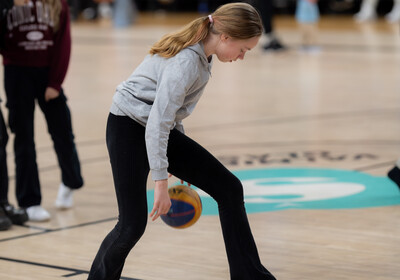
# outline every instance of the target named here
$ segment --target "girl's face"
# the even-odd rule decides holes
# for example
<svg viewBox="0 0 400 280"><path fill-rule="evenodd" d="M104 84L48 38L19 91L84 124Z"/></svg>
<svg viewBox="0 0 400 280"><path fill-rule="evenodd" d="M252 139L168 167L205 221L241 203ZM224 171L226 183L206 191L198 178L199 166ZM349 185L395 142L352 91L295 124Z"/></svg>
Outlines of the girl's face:
<svg viewBox="0 0 400 280"><path fill-rule="evenodd" d="M255 37L243 40L235 39L232 38L223 34L222 34L219 42L216 48L215 53L218 59L222 62L230 62L235 61L239 59L243 60L246 52L254 48L257 44L260 38L261 37Z"/></svg>

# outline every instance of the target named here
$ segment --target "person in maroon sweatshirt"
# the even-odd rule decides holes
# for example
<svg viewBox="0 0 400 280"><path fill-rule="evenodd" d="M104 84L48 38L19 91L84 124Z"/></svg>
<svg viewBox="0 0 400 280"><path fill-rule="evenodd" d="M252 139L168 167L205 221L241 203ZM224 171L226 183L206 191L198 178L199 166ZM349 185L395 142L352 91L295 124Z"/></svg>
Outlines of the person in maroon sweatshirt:
<svg viewBox="0 0 400 280"><path fill-rule="evenodd" d="M70 56L71 46L69 11L66 0L29 0L27 4L20 6L15 6L7 12L5 19L1 21L0 37L2 42L1 51L4 67L4 83L7 100L6 106L10 112L8 120L11 131L15 134L14 147L16 170L16 194L19 206L26 209L30 221L44 221L50 219L50 214L41 205L41 195L34 139L34 113L36 100L44 114L54 146L62 176L56 202L58 208L70 208L73 204L72 195L73 191L83 186L79 160L76 148L72 129L71 116L62 87L63 82L67 72Z"/></svg>
<svg viewBox="0 0 400 280"><path fill-rule="evenodd" d="M0 106L0 230L6 230L10 228L12 224L16 224L21 225L25 223L28 219L25 209L18 209L8 202L8 197L9 184L8 175L7 160L6 147L8 140L8 134L3 115ZM7 12L14 4L18 6L26 4L29 0L2 0L0 3L0 21L4 18ZM1 103L1 97L0 100Z"/></svg>

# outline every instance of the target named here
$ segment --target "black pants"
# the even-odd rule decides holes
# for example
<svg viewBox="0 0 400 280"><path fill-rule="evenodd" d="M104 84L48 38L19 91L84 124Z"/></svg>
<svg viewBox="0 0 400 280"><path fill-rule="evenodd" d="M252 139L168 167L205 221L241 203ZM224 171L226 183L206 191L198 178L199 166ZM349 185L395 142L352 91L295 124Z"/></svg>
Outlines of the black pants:
<svg viewBox="0 0 400 280"><path fill-rule="evenodd" d="M8 177L7 162L6 147L8 140L8 135L5 123L2 112L0 107L0 203L6 203L8 200Z"/></svg>
<svg viewBox="0 0 400 280"><path fill-rule="evenodd" d="M257 7L260 13L261 18L263 23L264 31L267 34L273 32L273 8L274 10L273 4L273 0L257 0Z"/></svg>
<svg viewBox="0 0 400 280"><path fill-rule="evenodd" d="M108 120L106 136L119 210L118 222L114 228L106 237L102 243L92 265L88 279L107 280L119 279L122 271L125 260L131 250L144 233L147 222L148 213L146 191L146 185L149 169L145 141L145 128L128 117L117 116L110 114ZM265 280L275 279L261 263L246 215L244 204L243 189L240 181L206 150L185 135L175 129L170 132L167 154L169 161L169 172L177 177L202 189L217 201L222 228L230 269L231 279L244 280Z"/></svg>
<svg viewBox="0 0 400 280"><path fill-rule="evenodd" d="M27 207L41 204L41 195L34 139L34 112L36 99L46 119L48 130L53 142L59 165L61 169L62 181L65 185L73 189L79 189L83 184L83 180L81 176L80 165L74 141L74 136L72 130L71 118L69 109L66 103L66 98L62 89L58 98L45 102L44 95L48 82L48 68L29 67L9 66L5 66L4 70L5 80L5 87L7 99L7 106L9 110L9 124L11 131L15 134L14 143L14 147L16 170L16 196L20 207Z"/></svg>

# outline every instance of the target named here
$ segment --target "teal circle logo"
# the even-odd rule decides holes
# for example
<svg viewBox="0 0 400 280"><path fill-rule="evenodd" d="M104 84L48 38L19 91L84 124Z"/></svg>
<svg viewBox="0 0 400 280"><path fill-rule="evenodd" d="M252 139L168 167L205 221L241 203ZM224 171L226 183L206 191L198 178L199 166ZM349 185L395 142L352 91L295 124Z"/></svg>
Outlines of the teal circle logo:
<svg viewBox="0 0 400 280"><path fill-rule="evenodd" d="M398 187L387 176L375 176L356 171L333 169L295 168L269 168L263 169L237 170L232 172L243 182L246 209L247 213L254 213L292 209L346 209L400 205L400 193ZM207 194L198 188L194 187L202 199L203 209L202 215L218 215L217 203ZM154 191L150 190L148 194L149 209L151 209L153 202Z"/></svg>

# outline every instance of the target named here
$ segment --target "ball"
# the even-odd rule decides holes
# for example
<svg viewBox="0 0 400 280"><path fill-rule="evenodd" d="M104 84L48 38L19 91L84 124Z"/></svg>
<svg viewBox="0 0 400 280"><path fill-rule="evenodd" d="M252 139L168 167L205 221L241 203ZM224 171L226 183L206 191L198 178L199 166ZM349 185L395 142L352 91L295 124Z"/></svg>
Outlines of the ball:
<svg viewBox="0 0 400 280"><path fill-rule="evenodd" d="M186 228L192 225L197 222L201 215L202 209L202 203L200 197L197 192L193 189L187 186L183 185L178 185L169 188L168 192L171 199L171 207L168 213L160 216L163 221L168 225L172 227L181 229Z"/></svg>

